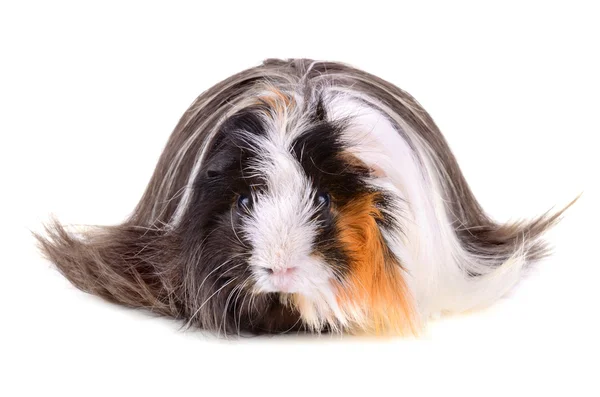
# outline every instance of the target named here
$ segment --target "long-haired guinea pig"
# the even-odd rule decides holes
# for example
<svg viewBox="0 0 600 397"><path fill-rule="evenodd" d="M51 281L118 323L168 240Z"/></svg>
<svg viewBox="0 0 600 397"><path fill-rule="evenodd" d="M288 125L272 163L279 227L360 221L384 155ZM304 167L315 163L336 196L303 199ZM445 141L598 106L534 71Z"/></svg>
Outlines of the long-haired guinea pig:
<svg viewBox="0 0 600 397"><path fill-rule="evenodd" d="M488 217L474 197L447 143L429 115L408 93L375 76L340 63L296 59L267 61L224 80L200 95L184 114L167 143L146 190L131 216L120 225L69 231L57 223L48 226L45 234L37 236L44 253L77 288L117 303L180 319L187 325L232 334L244 333L327 332L385 334L416 334L433 314L463 311L488 305L513 287L530 264L549 253L541 235L558 220L563 211L542 216L530 222L499 224Z"/></svg>

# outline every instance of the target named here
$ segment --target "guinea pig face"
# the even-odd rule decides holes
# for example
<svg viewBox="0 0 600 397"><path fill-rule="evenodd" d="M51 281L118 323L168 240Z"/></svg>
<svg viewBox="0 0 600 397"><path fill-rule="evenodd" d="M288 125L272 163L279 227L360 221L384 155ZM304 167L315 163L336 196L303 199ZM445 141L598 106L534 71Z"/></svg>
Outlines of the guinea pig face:
<svg viewBox="0 0 600 397"><path fill-rule="evenodd" d="M282 124L284 116L266 103L233 115L221 127L195 183L197 188L188 212L181 217L194 231L185 233L198 236L199 243L207 254L202 260L203 266L237 278L232 282L257 294L276 294L277 299L295 308L303 321L314 328L339 324L342 317L341 293L352 267L354 249L366 250L370 247L353 247L365 227L372 227L376 225L361 225L361 215L370 218L375 214L377 205L384 206L383 195L368 183L372 171L347 151L344 139L345 124L343 120L327 121L322 104L317 103L309 117L298 119L294 123Z"/></svg>
<svg viewBox="0 0 600 397"><path fill-rule="evenodd" d="M340 257L340 253L318 247L317 242L335 237L335 228L331 205L331 192L314 168L305 168L300 160L302 142L279 138L274 132L267 131L268 126L252 123L236 120L232 124L255 125L260 129L253 131L237 130L243 142L233 143L240 151L236 154L240 161L233 170L237 174L229 176L237 181L232 208L233 231L245 245L249 253L248 262L258 291L313 294L318 290L326 289L335 267L327 265L330 255L332 261ZM315 166L330 166L322 163L325 159L316 157L316 153L303 153L316 161ZM322 130L333 132L326 125ZM257 117L248 115L241 117Z"/></svg>

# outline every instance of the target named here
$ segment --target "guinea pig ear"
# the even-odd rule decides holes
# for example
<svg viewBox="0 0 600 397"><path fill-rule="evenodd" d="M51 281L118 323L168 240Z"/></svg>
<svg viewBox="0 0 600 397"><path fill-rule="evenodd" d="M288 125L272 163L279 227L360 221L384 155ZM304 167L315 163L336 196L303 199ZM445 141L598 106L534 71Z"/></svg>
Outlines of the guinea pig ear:
<svg viewBox="0 0 600 397"><path fill-rule="evenodd" d="M204 175L209 178L213 178L223 174L229 170L233 169L240 159L242 154L240 150L235 150L232 148L222 148L215 153L209 158L204 167Z"/></svg>
<svg viewBox="0 0 600 397"><path fill-rule="evenodd" d="M213 178L223 174L226 170L230 168L231 164L233 164L234 160L233 158L226 156L218 156L206 164L205 171L205 175L209 178Z"/></svg>
<svg viewBox="0 0 600 397"><path fill-rule="evenodd" d="M360 173L367 174L373 178L384 178L387 176L385 172L377 163L367 164L361 160L355 155L348 151L344 151L339 154L339 159L345 163L349 167L350 167Z"/></svg>

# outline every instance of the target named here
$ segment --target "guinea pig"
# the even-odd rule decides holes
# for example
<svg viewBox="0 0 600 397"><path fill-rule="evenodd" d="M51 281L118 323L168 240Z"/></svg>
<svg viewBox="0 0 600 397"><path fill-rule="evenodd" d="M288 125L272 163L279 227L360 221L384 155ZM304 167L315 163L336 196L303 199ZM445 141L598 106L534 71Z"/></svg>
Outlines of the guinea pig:
<svg viewBox="0 0 600 397"><path fill-rule="evenodd" d="M531 264L549 253L542 234L558 221L564 209L526 222L499 224L488 217L471 191L447 143L430 116L409 94L383 79L344 64L303 59L281 60L272 59L224 80L200 95L184 114L167 143L146 190L131 216L121 224L70 231L55 221L38 238L41 249L67 279L79 289L126 306L140 308L182 320L186 325L228 334L246 333L331 332L358 334L418 334L430 317L443 313L460 312L489 305L512 288Z"/></svg>

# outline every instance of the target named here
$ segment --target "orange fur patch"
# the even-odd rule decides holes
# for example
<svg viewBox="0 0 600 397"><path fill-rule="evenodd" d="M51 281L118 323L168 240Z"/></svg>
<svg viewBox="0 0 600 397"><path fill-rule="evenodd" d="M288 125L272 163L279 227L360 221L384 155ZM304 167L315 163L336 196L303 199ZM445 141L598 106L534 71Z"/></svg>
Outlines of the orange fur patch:
<svg viewBox="0 0 600 397"><path fill-rule="evenodd" d="M377 220L382 219L382 215L375 204L379 194L371 192L339 209L338 225L342 241L350 257L350 271L343 285L338 285L338 301L342 309L349 312L358 309L365 318L364 323L356 321L356 327L368 332L378 334L404 334L416 332L414 306L401 272L401 268L389 251L377 224Z"/></svg>
<svg viewBox="0 0 600 397"><path fill-rule="evenodd" d="M269 87L266 94L262 95L258 98L259 102L267 106L267 107L272 114L272 117L279 117L283 115L289 108L293 107L294 103L293 99L288 95L273 87Z"/></svg>

